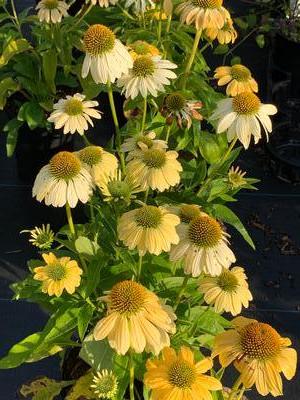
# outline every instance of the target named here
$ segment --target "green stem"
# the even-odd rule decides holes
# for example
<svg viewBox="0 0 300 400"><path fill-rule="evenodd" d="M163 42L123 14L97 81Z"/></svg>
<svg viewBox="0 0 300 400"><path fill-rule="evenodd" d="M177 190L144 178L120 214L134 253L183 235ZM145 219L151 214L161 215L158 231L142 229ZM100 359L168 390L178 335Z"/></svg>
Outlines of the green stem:
<svg viewBox="0 0 300 400"><path fill-rule="evenodd" d="M174 312L176 311L179 304L187 286L188 280L189 280L189 276L187 274L184 278L182 285L182 286L179 292L173 308Z"/></svg>
<svg viewBox="0 0 300 400"><path fill-rule="evenodd" d="M21 36L22 36L21 28L20 24L16 10L16 9L15 5L14 0L11 0L11 6L15 22L16 22L16 26Z"/></svg>
<svg viewBox="0 0 300 400"><path fill-rule="evenodd" d="M185 89L186 84L188 76L191 70L199 44L202 32L202 30L197 30L196 33L191 53L186 66L182 83L182 89Z"/></svg>
<svg viewBox="0 0 300 400"><path fill-rule="evenodd" d="M76 237L76 232L75 227L73 221L71 209L69 203L67 202L65 206L66 207L66 211L67 219L70 230L73 237Z"/></svg>
<svg viewBox="0 0 300 400"><path fill-rule="evenodd" d="M143 261L143 256L141 255L139 255L138 267L137 274L137 281L139 281L141 276L142 267Z"/></svg>
<svg viewBox="0 0 300 400"><path fill-rule="evenodd" d="M83 133L82 138L86 146L90 146L91 144L87 138L85 134L84 135Z"/></svg>
<svg viewBox="0 0 300 400"><path fill-rule="evenodd" d="M240 391L239 396L238 394L237 400L241 400L243 397L244 393L246 389L244 385L243 385L241 390Z"/></svg>
<svg viewBox="0 0 300 400"><path fill-rule="evenodd" d="M130 394L130 400L134 400L135 399L134 390L134 364L133 355L130 351L130 367L129 365L130 382L129 388Z"/></svg>
<svg viewBox="0 0 300 400"><path fill-rule="evenodd" d="M90 209L90 216L92 220L93 223L95 219L95 214L93 204L90 203L89 205Z"/></svg>
<svg viewBox="0 0 300 400"><path fill-rule="evenodd" d="M228 398L228 400L233 400L235 398L235 394L236 395L240 385L241 385L241 377L239 376L235 382L231 390L230 394Z"/></svg>
<svg viewBox="0 0 300 400"><path fill-rule="evenodd" d="M120 129L117 115L115 106L113 93L111 83L107 81L108 96L112 115L115 128L116 148L120 159L121 165L122 174L124 175L125 173L125 162L124 155L121 151L121 140Z"/></svg>
<svg viewBox="0 0 300 400"><path fill-rule="evenodd" d="M141 134L143 134L145 129L146 118L147 114L147 98L146 96L143 100L143 112L142 119L141 130Z"/></svg>
<svg viewBox="0 0 300 400"><path fill-rule="evenodd" d="M149 187L148 187L145 192L144 203L147 204L148 197L149 193Z"/></svg>
<svg viewBox="0 0 300 400"><path fill-rule="evenodd" d="M170 31L171 24L172 18L173 15L171 13L168 17L167 25L166 29L166 33L167 35Z"/></svg>
<svg viewBox="0 0 300 400"><path fill-rule="evenodd" d="M122 12L126 17L134 21L135 21L135 18L131 15L118 3L116 5Z"/></svg>
<svg viewBox="0 0 300 400"><path fill-rule="evenodd" d="M171 130L171 126L173 125L168 125L166 131L166 140L165 138L166 142L168 142Z"/></svg>
<svg viewBox="0 0 300 400"><path fill-rule="evenodd" d="M82 9L77 16L79 17L77 21L72 25L71 29L73 30L74 28L75 27L80 24L80 23L84 18L91 10L93 8L93 4L92 3L89 5L85 5ZM80 14L81 12L81 16Z"/></svg>
<svg viewBox="0 0 300 400"><path fill-rule="evenodd" d="M163 6L163 0L160 0L160 9L159 13L158 30L157 34L158 40L158 45L161 41L162 27L162 22Z"/></svg>

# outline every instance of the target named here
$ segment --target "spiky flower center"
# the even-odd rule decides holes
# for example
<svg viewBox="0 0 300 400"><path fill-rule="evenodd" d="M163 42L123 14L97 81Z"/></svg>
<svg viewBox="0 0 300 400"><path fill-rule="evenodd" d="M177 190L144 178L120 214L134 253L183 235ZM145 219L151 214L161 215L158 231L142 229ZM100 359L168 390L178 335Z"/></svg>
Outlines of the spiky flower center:
<svg viewBox="0 0 300 400"><path fill-rule="evenodd" d="M245 92L239 94L233 98L233 109L237 114L248 115L254 114L258 112L261 104L260 99L253 93L249 92Z"/></svg>
<svg viewBox="0 0 300 400"><path fill-rule="evenodd" d="M192 0L192 3L196 6L203 8L211 8L211 9L215 8L219 8L222 6L223 2L223 0Z"/></svg>
<svg viewBox="0 0 300 400"><path fill-rule="evenodd" d="M97 56L106 53L110 52L114 48L115 42L115 35L112 30L105 26L100 24L96 24L90 26L85 33L83 40L86 52L93 56Z"/></svg>
<svg viewBox="0 0 300 400"><path fill-rule="evenodd" d="M150 56L142 56L137 58L134 62L132 71L134 76L139 77L145 77L150 76L154 73L155 69L155 65L153 61Z"/></svg>
<svg viewBox="0 0 300 400"><path fill-rule="evenodd" d="M240 171L235 171L233 170L228 172L228 179L233 188L237 188L247 183L246 179L244 177L244 173Z"/></svg>
<svg viewBox="0 0 300 400"><path fill-rule="evenodd" d="M71 98L73 99L66 100L64 106L64 112L69 115L72 116L81 115L83 111L83 106L82 101L79 100L75 98Z"/></svg>
<svg viewBox="0 0 300 400"><path fill-rule="evenodd" d="M247 325L240 331L241 342L241 346L244 353L249 357L254 359L258 359L262 360L274 357L280 351L281 345L280 340L280 336L274 328L267 324L258 322L254 322Z"/></svg>
<svg viewBox="0 0 300 400"><path fill-rule="evenodd" d="M130 315L134 314L141 310L144 304L148 290L138 283L133 281L128 280L117 283L112 289L110 295L110 306L111 310L117 312L121 314Z"/></svg>
<svg viewBox="0 0 300 400"><path fill-rule="evenodd" d="M78 152L80 160L90 166L96 165L100 162L102 158L103 152L102 148L98 146L88 146Z"/></svg>
<svg viewBox="0 0 300 400"><path fill-rule="evenodd" d="M145 55L150 55L148 54L154 55L158 55L159 53L158 49L154 46L153 46L146 42L141 40L139 40L135 42L131 44L130 43L130 48L138 55L140 56Z"/></svg>
<svg viewBox="0 0 300 400"><path fill-rule="evenodd" d="M143 156L142 157L143 161L148 168L153 168L157 169L161 168L165 165L166 161L166 154L164 150L160 149L148 149L143 152Z"/></svg>
<svg viewBox="0 0 300 400"><path fill-rule="evenodd" d="M108 190L112 197L117 198L127 198L130 196L131 190L129 185L127 182L115 180L111 180L113 181L108 182Z"/></svg>
<svg viewBox="0 0 300 400"><path fill-rule="evenodd" d="M248 81L251 77L251 73L249 69L246 67L242 65L238 64L231 66L231 76L236 80L242 82Z"/></svg>
<svg viewBox="0 0 300 400"><path fill-rule="evenodd" d="M66 270L65 266L64 266L59 263L54 263L56 264L51 264L47 266L46 267L46 273L49 279L53 280L54 281L59 281L65 278L66 276Z"/></svg>
<svg viewBox="0 0 300 400"><path fill-rule="evenodd" d="M138 136L136 141L137 141L138 144L140 142L144 144L149 148L151 148L153 145L153 140L150 138L146 136L140 135L142 136Z"/></svg>
<svg viewBox="0 0 300 400"><path fill-rule="evenodd" d="M31 238L32 244L41 249L47 249L51 248L51 246L54 240L54 234L50 227L47 230L44 226L42 229L38 228L36 230L32 231L32 239Z"/></svg>
<svg viewBox="0 0 300 400"><path fill-rule="evenodd" d="M186 100L184 96L180 93L176 93L178 92L174 93L173 93L167 96L166 101L166 106L169 110L174 112L179 111L181 111L184 107L186 103Z"/></svg>
<svg viewBox="0 0 300 400"><path fill-rule="evenodd" d="M91 386L92 389L99 399L113 399L117 393L118 383L117 379L113 372L109 372L105 369L102 373L98 372L98 374L94 376L93 380L93 384Z"/></svg>
<svg viewBox="0 0 300 400"><path fill-rule="evenodd" d="M44 6L50 10L56 9L58 6L58 0L44 0L43 5L44 3Z"/></svg>
<svg viewBox="0 0 300 400"><path fill-rule="evenodd" d="M168 380L170 384L181 389L186 389L191 388L191 385L195 382L196 376L196 374L195 367L187 362L185 361L181 360L179 361L175 361L170 367L168 371Z"/></svg>
<svg viewBox="0 0 300 400"><path fill-rule="evenodd" d="M81 165L80 161L72 152L63 151L58 153L52 157L49 163L50 167L50 171L53 176L59 179L69 180L75 177L80 171Z"/></svg>
<svg viewBox="0 0 300 400"><path fill-rule="evenodd" d="M201 215L196 217L190 222L189 229L188 233L190 241L195 245L199 247L205 247L207 248L212 247L218 244L222 237L222 230L220 224L214 219L205 215Z"/></svg>
<svg viewBox="0 0 300 400"><path fill-rule="evenodd" d="M218 285L223 291L228 292L234 292L237 288L239 283L237 278L236 277L232 272L228 270L224 270L219 276L217 279L217 283Z"/></svg>
<svg viewBox="0 0 300 400"><path fill-rule="evenodd" d="M138 209L135 216L135 220L138 226L140 226L145 229L150 228L156 228L160 225L162 218L162 214L161 210L157 207L153 206L143 206L142 208Z"/></svg>
<svg viewBox="0 0 300 400"><path fill-rule="evenodd" d="M182 207L181 205L179 216L181 220L181 222L188 223L189 223L196 217L200 215L200 211L198 206L196 205L183 205Z"/></svg>

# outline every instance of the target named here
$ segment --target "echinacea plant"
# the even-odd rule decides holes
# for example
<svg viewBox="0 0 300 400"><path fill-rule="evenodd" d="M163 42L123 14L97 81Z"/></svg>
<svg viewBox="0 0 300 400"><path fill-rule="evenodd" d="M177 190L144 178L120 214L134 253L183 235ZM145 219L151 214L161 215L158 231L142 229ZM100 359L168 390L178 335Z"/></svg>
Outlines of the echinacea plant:
<svg viewBox="0 0 300 400"><path fill-rule="evenodd" d="M262 103L258 95L258 85L249 69L242 64L218 67L213 77L205 61L205 54L212 45L233 43L237 36L230 14L222 0L153 1L93 0L81 2L75 17L70 10L76 1L41 0L36 7L36 15L17 14L12 0L11 15L2 1L4 28L0 27L4 39L0 67L0 106L14 105L18 113L6 126L10 154L22 124L32 129L40 127L67 135L77 135L83 146L74 152L60 151L51 158L36 176L32 192L34 199L50 207L65 207L66 223L56 234L51 230L45 214L45 225L29 230L31 243L40 251L28 264L29 272L25 279L12 285L16 299L25 299L40 305L49 312L49 320L42 331L34 333L15 345L0 361L0 369L13 368L60 353L69 364L66 348L76 348L82 373L60 382L45 376L21 387L23 397L53 399L61 390L67 400L86 399L143 400L240 400L249 390L256 389L261 396L282 394L282 374L289 380L295 375L297 355L288 338L284 338L268 324L239 316L252 300L246 274L248 266L241 266L230 243L230 229L235 228L254 249L254 244L243 224L230 207L240 190L254 190L257 180L250 177L235 164L240 151L249 147L253 135L255 144L273 131L270 116L276 113L275 105ZM102 147L85 136L96 119L101 119L103 107L98 98L99 92L106 92L114 127L113 139ZM114 95L123 92L125 123L122 127L118 119ZM236 379L231 388L222 380L226 367L235 368ZM84 223L76 224L72 209L84 206L86 218ZM34 39L31 43L23 35L23 23L31 24ZM210 86L210 79L216 79L221 89L218 93ZM101 128L94 135L102 135ZM227 319L229 313L236 318Z"/></svg>

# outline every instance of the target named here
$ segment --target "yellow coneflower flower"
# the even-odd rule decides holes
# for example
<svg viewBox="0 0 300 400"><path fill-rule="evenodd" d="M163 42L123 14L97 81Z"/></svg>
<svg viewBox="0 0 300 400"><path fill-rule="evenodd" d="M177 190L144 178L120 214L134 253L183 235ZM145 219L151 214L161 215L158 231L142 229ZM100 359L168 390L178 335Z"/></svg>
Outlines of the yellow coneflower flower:
<svg viewBox="0 0 300 400"><path fill-rule="evenodd" d="M218 86L228 85L226 89L226 94L233 97L241 93L248 92L258 92L258 87L257 83L252 76L250 70L246 67L240 64L236 64L232 66L223 66L216 68L214 78L218 79Z"/></svg>
<svg viewBox="0 0 300 400"><path fill-rule="evenodd" d="M222 367L226 367L233 362L235 366L240 373L240 379L246 388L250 388L255 385L258 392L264 396L270 393L274 396L282 395L282 381L280 373L283 373L288 380L292 379L296 372L297 354L295 350L289 347L291 343L290 339L281 337L277 331L268 324L259 322L255 320L242 317L237 317L232 322L233 328L216 336L213 351L213 357L218 356Z"/></svg>
<svg viewBox="0 0 300 400"><path fill-rule="evenodd" d="M201 215L201 208L199 205L191 204L182 204L180 205L176 205L168 206L167 208L171 213L176 215L180 218L180 222L182 223L186 223L187 224L191 222L193 218L197 217L197 216Z"/></svg>
<svg viewBox="0 0 300 400"><path fill-rule="evenodd" d="M227 20L230 19L230 15L228 11L223 7L223 0L188 0L178 5L176 11L180 16L180 22L188 24L186 25L194 24L197 30L202 30L207 28L220 29L222 28Z"/></svg>
<svg viewBox="0 0 300 400"><path fill-rule="evenodd" d="M207 37L211 40L213 40L217 39L219 43L223 45L225 44L234 43L236 40L238 35L233 25L233 21L230 19L225 22L224 26L220 29L214 28L209 28L205 30L205 33Z"/></svg>
<svg viewBox="0 0 300 400"><path fill-rule="evenodd" d="M73 134L77 131L82 136L89 127L89 125L94 126L93 122L91 118L101 119L101 113L93 108L99 105L97 101L85 101L85 96L77 93L73 96L66 96L66 99L61 99L53 105L54 110L48 119L49 122L53 122L55 125L55 129L59 129L63 127L63 133L65 134L69 133Z"/></svg>
<svg viewBox="0 0 300 400"><path fill-rule="evenodd" d="M99 371L94 375L93 380L93 384L90 386L97 399L114 399L117 393L118 389L118 382L117 378L111 370L110 372L106 369Z"/></svg>
<svg viewBox="0 0 300 400"><path fill-rule="evenodd" d="M130 250L137 248L139 254L143 255L147 252L157 255L164 251L166 252L170 251L171 245L178 243L179 239L178 235L176 231L176 227L180 222L179 218L175 215L168 212L165 208L146 205L140 208L127 212L121 216L118 226L118 233L119 239L123 241Z"/></svg>
<svg viewBox="0 0 300 400"><path fill-rule="evenodd" d="M122 88L122 92L126 93L124 97L133 99L140 95L145 98L149 95L157 97L159 92L164 92L165 90L164 86L172 84L171 83L170 79L174 79L178 76L171 70L177 68L177 65L167 60L163 59L160 55L154 56L145 55L137 58L133 61L133 66L127 73L122 75L117 81L117 85Z"/></svg>
<svg viewBox="0 0 300 400"><path fill-rule="evenodd" d="M182 167L177 158L179 154L175 151L167 151L159 147L154 147L149 148L145 145L140 144L141 150L135 153L135 157L127 164L127 172L130 177L138 183L143 190L150 188L161 192L177 185L180 183L180 172L182 171Z"/></svg>
<svg viewBox="0 0 300 400"><path fill-rule="evenodd" d="M174 322L176 318L170 307L162 305L158 297L153 293L140 284L134 281L122 281L113 286L112 291L102 299L108 304L107 316L100 320L94 329L94 338L101 341L107 337L111 347L115 349L118 354L125 355L130 348L138 353L145 351L157 354L161 351L161 349L170 345L169 333L175 333L176 328Z"/></svg>
<svg viewBox="0 0 300 400"><path fill-rule="evenodd" d="M100 146L95 146L91 145L84 148L79 151L77 155L80 160L86 167L89 171L92 177L94 183L98 186L102 185L102 181L105 177L109 179L114 176L118 168L118 161L116 157L112 154L106 151Z"/></svg>
<svg viewBox="0 0 300 400"><path fill-rule="evenodd" d="M121 150L126 153L128 153L127 158L126 156L126 161L129 161L134 158L136 154L140 153L141 147L145 149L145 145L149 149L153 147L158 148L167 149L168 145L166 141L160 139L156 139L156 133L152 131L150 132L146 132L143 134L139 134L132 137L126 138L124 142L121 146Z"/></svg>
<svg viewBox="0 0 300 400"><path fill-rule="evenodd" d="M50 223L45 226L43 223L42 227L37 227L37 225L34 229L30 230L24 230L20 232L23 233L30 233L30 237L29 242L34 246L42 250L46 250L50 249L54 241L55 236L54 232L53 232L50 227Z"/></svg>
<svg viewBox="0 0 300 400"><path fill-rule="evenodd" d="M92 178L88 170L79 160L74 153L63 151L53 156L48 164L41 169L35 180L32 191L33 196L41 203L44 199L46 205L52 205L55 207L63 207L68 203L72 209L80 201L85 204L90 198L92 194Z"/></svg>
<svg viewBox="0 0 300 400"><path fill-rule="evenodd" d="M51 296L54 295L59 297L65 289L69 294L73 294L78 286L80 285L82 271L75 260L71 260L70 257L64 257L58 258L52 253L47 254L41 254L46 264L45 266L38 267L34 268L34 279L42 282L42 292L47 293Z"/></svg>
<svg viewBox="0 0 300 400"><path fill-rule="evenodd" d="M170 261L184 260L184 270L186 274L190 274L194 277L198 276L203 272L213 276L219 276L224 268L228 268L235 261L235 257L228 245L228 234L222 228L219 222L205 213L200 211L200 215L195 216L188 224L182 223L176 228L181 241L171 249L170 256Z"/></svg>
<svg viewBox="0 0 300 400"><path fill-rule="evenodd" d="M232 98L220 100L217 104L217 108L211 116L211 120L217 120L217 133L221 133L227 131L227 139L229 143L237 137L243 145L246 150L248 148L253 134L255 143L257 143L261 138L261 124L268 140L268 135L272 130L272 123L269 115L273 115L277 113L277 108L271 104L262 104L259 98L253 92L243 92Z"/></svg>
<svg viewBox="0 0 300 400"><path fill-rule="evenodd" d="M244 172L237 166L238 167L234 167L232 166L228 172L228 181L233 189L239 188L247 183L247 181L244 177L246 174L246 172Z"/></svg>
<svg viewBox="0 0 300 400"><path fill-rule="evenodd" d="M94 5L98 5L97 4L101 7L105 7L106 8L110 6L110 5L114 5L119 1L117 0L86 0L86 2L89 1Z"/></svg>
<svg viewBox="0 0 300 400"><path fill-rule="evenodd" d="M147 371L145 372L144 382L147 387L152 390L152 400L212 400L211 391L221 390L222 386L221 382L215 378L208 375L203 374L212 368L213 364L211 358L206 358L198 362L195 361L193 353L189 347L182 346L177 355L174 349L165 347L162 351L162 357L147 361L146 366Z"/></svg>
<svg viewBox="0 0 300 400"><path fill-rule="evenodd" d="M96 24L90 26L85 33L83 41L86 54L84 60L82 68L82 77L86 78L90 72L95 83L101 83L106 84L110 82L112 83L123 74L127 73L132 66L132 59L126 48L115 36L114 32L106 26L100 24Z"/></svg>
<svg viewBox="0 0 300 400"><path fill-rule="evenodd" d="M156 56L160 54L159 50L154 46L145 41L139 40L136 41L128 45L130 55L132 56L133 60L134 60L141 56Z"/></svg>
<svg viewBox="0 0 300 400"><path fill-rule="evenodd" d="M40 0L36 7L36 10L38 10L38 17L40 22L44 21L48 23L60 23L63 17L69 16L68 15L68 10L69 6L65 1L57 0Z"/></svg>
<svg viewBox="0 0 300 400"><path fill-rule="evenodd" d="M247 278L244 272L244 269L240 267L234 267L230 269L223 269L222 273L219 276L215 277L206 276L202 278L199 284L199 289L204 295L204 299L207 304L213 305L216 312L220 313L224 312L229 312L234 316L241 314L242 306L248 309L249 303L252 299L252 295L248 287Z"/></svg>

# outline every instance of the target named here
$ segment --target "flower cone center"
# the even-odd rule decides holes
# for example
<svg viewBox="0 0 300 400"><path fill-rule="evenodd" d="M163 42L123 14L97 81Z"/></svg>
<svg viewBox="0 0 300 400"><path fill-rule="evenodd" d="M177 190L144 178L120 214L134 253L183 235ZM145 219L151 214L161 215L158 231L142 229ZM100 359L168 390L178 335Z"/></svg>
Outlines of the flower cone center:
<svg viewBox="0 0 300 400"><path fill-rule="evenodd" d="M90 26L86 32L83 39L86 52L93 56L101 55L105 53L109 52L114 48L115 42L115 35L112 30L105 26L100 24L96 24Z"/></svg>
<svg viewBox="0 0 300 400"><path fill-rule="evenodd" d="M170 383L171 384L181 389L186 389L191 388L191 386L194 382L196 378L195 368L193 366L186 362L181 360L182 361L177 361L173 363L170 367L168 371L168 379Z"/></svg>
<svg viewBox="0 0 300 400"><path fill-rule="evenodd" d="M116 394L118 384L117 381L116 377L114 376L112 372L111 373L107 373L102 375L102 377L100 374L93 379L94 384L92 386L94 392L97 396L97 398L112 399Z"/></svg>
<svg viewBox="0 0 300 400"><path fill-rule="evenodd" d="M188 232L190 241L195 245L199 247L208 247L206 248L212 247L218 244L218 243L222 237L222 230L220 224L214 219L208 216L196 216L190 223L189 230Z"/></svg>
<svg viewBox="0 0 300 400"><path fill-rule="evenodd" d="M102 157L102 153L103 153L101 148L97 146L88 146L83 149L79 151L79 156L80 160L90 166L96 165L97 164L101 161Z"/></svg>
<svg viewBox="0 0 300 400"><path fill-rule="evenodd" d="M271 357L276 355L279 351L281 347L280 340L280 336L274 328L269 325L264 323L255 322L246 326L242 329L240 333L241 337L241 344L243 351L248 357L256 359L267 359Z"/></svg>
<svg viewBox="0 0 300 400"><path fill-rule="evenodd" d="M154 168L158 169L164 166L164 165L166 161L166 156L165 151L164 151L160 149L148 149L143 152L143 161L149 169L150 168Z"/></svg>
<svg viewBox="0 0 300 400"><path fill-rule="evenodd" d="M44 2L44 6L50 10L56 9L58 6L58 0L45 0Z"/></svg>
<svg viewBox="0 0 300 400"><path fill-rule="evenodd" d="M52 280L55 281L59 281L65 278L66 276L66 269L63 265L59 264L51 264L46 267L47 272L47 276Z"/></svg>
<svg viewBox="0 0 300 400"><path fill-rule="evenodd" d="M171 111L180 111L184 108L186 101L183 95L179 93L173 93L166 97L166 104L167 108Z"/></svg>
<svg viewBox="0 0 300 400"><path fill-rule="evenodd" d="M58 153L52 157L49 164L50 166L50 171L55 178L67 180L71 179L77 175L80 171L81 166L80 161L73 153L65 151Z"/></svg>
<svg viewBox="0 0 300 400"><path fill-rule="evenodd" d="M115 180L108 182L108 189L112 197L119 198L125 198L130 196L131 191L129 186L127 182Z"/></svg>
<svg viewBox="0 0 300 400"><path fill-rule="evenodd" d="M241 93L234 97L233 100L233 110L238 114L242 114L246 115L250 114L254 114L258 112L261 103L259 99L254 93L246 92L245 93Z"/></svg>
<svg viewBox="0 0 300 400"><path fill-rule="evenodd" d="M192 0L193 4L196 6L203 8L219 8L222 6L223 2L223 0Z"/></svg>
<svg viewBox="0 0 300 400"><path fill-rule="evenodd" d="M153 61L150 56L142 56L137 58L134 62L133 67L133 75L137 77L145 77L150 76L154 73L155 69L155 65Z"/></svg>
<svg viewBox="0 0 300 400"><path fill-rule="evenodd" d="M112 311L115 311L121 314L131 315L136 313L143 307L147 292L147 290L141 285L136 282L132 281L123 281L116 284L112 289L110 295L111 307Z"/></svg>
<svg viewBox="0 0 300 400"><path fill-rule="evenodd" d="M83 106L82 101L73 98L73 99L68 100L65 102L64 109L65 113L71 116L81 115L83 111Z"/></svg>
<svg viewBox="0 0 300 400"><path fill-rule="evenodd" d="M180 209L179 218L180 216L181 222L187 223L190 223L194 218L200 215L200 211L198 206L196 205L183 205Z"/></svg>
<svg viewBox="0 0 300 400"><path fill-rule="evenodd" d="M150 138L146 136L142 136L142 135L137 138L137 143L141 142L141 143L145 144L148 148L151 148L153 145L153 140Z"/></svg>
<svg viewBox="0 0 300 400"><path fill-rule="evenodd" d="M233 78L234 79L241 82L249 80L251 78L251 74L250 70L246 67L242 65L238 64L231 66L231 74Z"/></svg>
<svg viewBox="0 0 300 400"><path fill-rule="evenodd" d="M138 40L130 45L130 48L133 49L136 54L140 56L152 54L150 55L158 55L159 53L158 49L154 46L153 46L148 43L144 41Z"/></svg>
<svg viewBox="0 0 300 400"><path fill-rule="evenodd" d="M144 229L149 228L157 228L159 225L161 221L162 217L161 211L157 207L153 206L144 206L137 211L135 218L137 225L143 227Z"/></svg>
<svg viewBox="0 0 300 400"><path fill-rule="evenodd" d="M238 285L238 280L234 274L232 272L228 271L223 271L219 276L217 280L217 283L220 288L224 291L229 292L233 292L237 289Z"/></svg>

